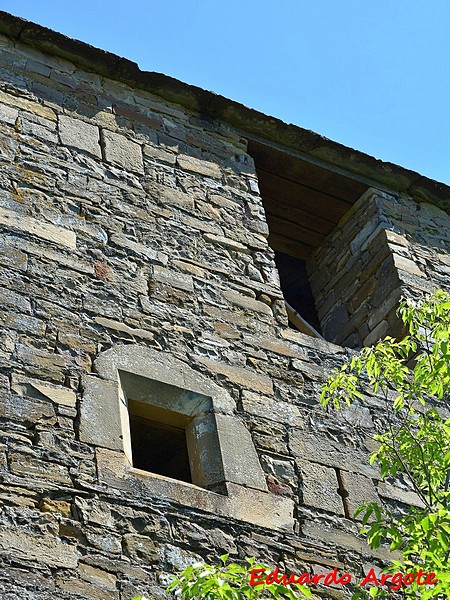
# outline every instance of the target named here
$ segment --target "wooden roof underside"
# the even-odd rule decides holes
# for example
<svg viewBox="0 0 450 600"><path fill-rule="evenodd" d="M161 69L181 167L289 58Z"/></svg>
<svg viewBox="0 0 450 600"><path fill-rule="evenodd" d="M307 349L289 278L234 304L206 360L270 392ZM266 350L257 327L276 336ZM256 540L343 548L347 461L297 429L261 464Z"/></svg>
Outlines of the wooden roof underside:
<svg viewBox="0 0 450 600"><path fill-rule="evenodd" d="M363 193L368 189L369 185L338 172L323 167L256 141L250 140L248 146L248 152L254 159L259 182L259 186L269 228L269 244L273 249L305 260L314 249L319 246L327 235L332 231L343 216Z"/></svg>

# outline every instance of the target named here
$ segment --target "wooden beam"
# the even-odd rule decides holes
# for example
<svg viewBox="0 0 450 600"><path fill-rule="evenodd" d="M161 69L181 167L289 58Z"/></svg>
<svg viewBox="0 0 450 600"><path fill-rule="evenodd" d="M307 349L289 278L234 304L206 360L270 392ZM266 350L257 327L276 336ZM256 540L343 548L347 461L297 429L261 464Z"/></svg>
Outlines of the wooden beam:
<svg viewBox="0 0 450 600"><path fill-rule="evenodd" d="M297 241L294 241L282 235L274 233L270 233L268 239L269 244L272 249L301 259L305 261L314 249L314 247Z"/></svg>
<svg viewBox="0 0 450 600"><path fill-rule="evenodd" d="M301 332L307 335L318 338L324 340L320 333L311 325L291 306L286 302L285 303L286 309L288 316L290 322Z"/></svg>
<svg viewBox="0 0 450 600"><path fill-rule="evenodd" d="M287 151L279 151L272 146L259 143L253 140L248 141L248 152L254 160L257 172L261 169L274 174L276 173L296 182L300 182L316 190L354 203L372 184L368 181L360 181L358 175L349 173L348 176L338 172L339 168L328 164L324 167L314 164L314 160L302 159L291 154Z"/></svg>
<svg viewBox="0 0 450 600"><path fill-rule="evenodd" d="M267 216L271 215L297 224L301 226L324 235L328 235L333 230L336 225L336 223L321 216L315 215L300 209L293 207L288 204L267 196L263 197L263 203Z"/></svg>
<svg viewBox="0 0 450 600"><path fill-rule="evenodd" d="M325 195L322 193L273 174L265 172L258 172L259 185L262 198L267 197L274 199L279 199L282 204L291 206L322 218L324 214L330 220L336 224L353 204L332 196Z"/></svg>
<svg viewBox="0 0 450 600"><path fill-rule="evenodd" d="M286 237L294 241L303 243L315 247L320 246L325 236L324 235L303 227L293 222L274 216L269 213L267 216L267 222L270 232Z"/></svg>

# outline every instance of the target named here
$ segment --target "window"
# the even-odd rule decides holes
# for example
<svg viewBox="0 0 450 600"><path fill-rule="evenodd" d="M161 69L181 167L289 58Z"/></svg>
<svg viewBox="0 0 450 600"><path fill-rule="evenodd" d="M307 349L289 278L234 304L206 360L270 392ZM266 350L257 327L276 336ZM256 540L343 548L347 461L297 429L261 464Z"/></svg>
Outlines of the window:
<svg viewBox="0 0 450 600"><path fill-rule="evenodd" d="M186 430L189 420L169 410L160 409L158 410L144 403L128 399L128 405L132 463L133 467L149 472L169 477L174 479L192 483L192 478L186 438Z"/></svg>
<svg viewBox="0 0 450 600"><path fill-rule="evenodd" d="M213 410L213 402L211 397L191 389L181 388L163 381L141 376L124 370L118 370L119 396L122 408L121 425L124 451L131 465L135 468L190 483L221 493L225 493L225 476L218 435L217 418ZM176 373L172 373L171 378L176 379Z"/></svg>
<svg viewBox="0 0 450 600"><path fill-rule="evenodd" d="M318 297L326 283L322 271L318 272L310 259L335 230L337 225L368 188L369 184L356 175L321 161L319 157L308 156L293 149L280 147L273 143L248 139L248 152L254 160L262 203L265 211L269 231L268 242L273 251L290 324L303 333L335 342L333 333L328 330L321 310L324 300ZM330 302L330 293L325 298Z"/></svg>
<svg viewBox="0 0 450 600"><path fill-rule="evenodd" d="M264 475L249 430L235 414L236 404L224 389L170 354L142 346L131 344L114 346L99 355L94 363L95 373L83 376L78 433L80 440L95 447L98 483L121 494L126 493L137 502L148 503L154 498L269 528L293 530L293 500L268 492ZM166 451L169 436L171 446L176 445L174 456L168 458Z"/></svg>

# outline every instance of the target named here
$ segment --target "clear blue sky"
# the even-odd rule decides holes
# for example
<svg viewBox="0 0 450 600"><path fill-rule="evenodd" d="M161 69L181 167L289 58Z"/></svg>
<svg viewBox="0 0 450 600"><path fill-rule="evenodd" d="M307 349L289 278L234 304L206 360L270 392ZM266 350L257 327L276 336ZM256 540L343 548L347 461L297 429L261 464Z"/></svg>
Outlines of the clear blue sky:
<svg viewBox="0 0 450 600"><path fill-rule="evenodd" d="M63 2L40 0L0 0L0 8L135 61L142 69L161 72L220 94L374 156L410 168L430 177L450 184L450 0L270 0L108 0L82 0Z"/></svg>

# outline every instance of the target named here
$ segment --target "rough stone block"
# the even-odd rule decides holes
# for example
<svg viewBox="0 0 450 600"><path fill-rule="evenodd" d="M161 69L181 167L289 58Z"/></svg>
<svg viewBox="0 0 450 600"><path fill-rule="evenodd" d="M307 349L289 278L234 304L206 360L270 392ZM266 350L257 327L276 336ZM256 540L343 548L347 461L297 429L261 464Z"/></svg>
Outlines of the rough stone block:
<svg viewBox="0 0 450 600"><path fill-rule="evenodd" d="M49 498L43 498L40 503L39 507L42 512L58 513L67 518L71 518L71 505L69 502L62 500L56 500Z"/></svg>
<svg viewBox="0 0 450 600"><path fill-rule="evenodd" d="M55 579L56 579L58 586L58 590L61 590L65 597L88 598L91 600L119 600L119 592L113 592L112 590L108 590L95 586L90 582L80 579L70 578L72 577L58 575ZM70 597L66 595L70 593Z"/></svg>
<svg viewBox="0 0 450 600"><path fill-rule="evenodd" d="M272 313L271 308L262 302L259 301L239 293L232 290L224 290L223 293L224 298L233 304L237 306L246 310L262 313L271 317L273 316Z"/></svg>
<svg viewBox="0 0 450 600"><path fill-rule="evenodd" d="M3 307L9 307L14 308L22 312L31 313L31 305L28 299L13 291L5 288L3 288L0 302Z"/></svg>
<svg viewBox="0 0 450 600"><path fill-rule="evenodd" d="M194 291L193 281L191 276L157 266L154 266L152 270L152 279L159 282L190 292Z"/></svg>
<svg viewBox="0 0 450 600"><path fill-rule="evenodd" d="M82 384L84 391L80 408L80 423L79 430L80 440L94 445L116 450L124 450L122 438L123 433L120 415L118 382L106 381L86 374L82 379Z"/></svg>
<svg viewBox="0 0 450 600"><path fill-rule="evenodd" d="M76 404L76 396L75 392L66 388L50 386L39 382L34 381L30 382L31 386L37 390L37 391L57 404L62 405L69 407L75 408Z"/></svg>
<svg viewBox="0 0 450 600"><path fill-rule="evenodd" d="M3 323L5 328L23 332L33 332L35 335L44 336L46 328L46 326L44 322L31 316L13 312L8 312L4 313L0 312L0 319Z"/></svg>
<svg viewBox="0 0 450 600"><path fill-rule="evenodd" d="M300 460L296 461L301 474L302 484L302 491L303 501L306 505L314 507L340 515L344 515L343 503L342 499L337 490L339 486L335 470L318 464L306 462Z"/></svg>
<svg viewBox="0 0 450 600"><path fill-rule="evenodd" d="M176 154L168 151L161 147L155 146L145 145L143 151L145 157L153 160L158 163L162 163L167 164L173 166L176 164Z"/></svg>
<svg viewBox="0 0 450 600"><path fill-rule="evenodd" d="M157 262L161 264L166 265L168 261L168 256L164 253L153 250L147 246L136 242L121 234L113 234L110 239L112 243L131 252L136 255L144 257L153 262Z"/></svg>
<svg viewBox="0 0 450 600"><path fill-rule="evenodd" d="M167 186L157 186L153 185L148 190L149 195L156 198L164 205L171 205L189 208L194 208L194 200L193 196L175 188Z"/></svg>
<svg viewBox="0 0 450 600"><path fill-rule="evenodd" d="M196 158L192 156L179 154L177 157L177 162L178 166L184 170L189 171L208 177L219 179L221 178L221 172L219 166L215 163L210 162L206 160Z"/></svg>
<svg viewBox="0 0 450 600"><path fill-rule="evenodd" d="M212 234L207 232L204 236L205 240L214 244L230 248L238 252L247 253L249 252L248 247L235 240L224 236Z"/></svg>
<svg viewBox="0 0 450 600"><path fill-rule="evenodd" d="M154 335L152 332L141 329L132 328L124 323L110 319L102 317L95 317L94 320L96 323L108 329L114 330L116 332L123 333L134 338L152 340L154 339Z"/></svg>
<svg viewBox="0 0 450 600"><path fill-rule="evenodd" d="M1 121L10 125L14 125L18 116L18 109L4 104L0 104L0 121Z"/></svg>
<svg viewBox="0 0 450 600"><path fill-rule="evenodd" d="M285 423L291 425L298 425L301 421L299 408L292 404L269 398L263 397L247 390L243 390L242 395L242 404L244 411L254 415L281 423Z"/></svg>
<svg viewBox="0 0 450 600"><path fill-rule="evenodd" d="M35 122L25 118L21 118L21 130L24 134L45 140L54 144L58 144L58 138L55 131L56 127L54 121L47 119L39 118L39 122Z"/></svg>
<svg viewBox="0 0 450 600"><path fill-rule="evenodd" d="M5 245L1 239L0 241L0 262L2 266L23 271L27 270L28 261L28 257L26 253L21 251L16 248L10 247L7 241Z"/></svg>
<svg viewBox="0 0 450 600"><path fill-rule="evenodd" d="M206 358L200 357L196 357L195 360L206 368L212 373L223 375L232 382L243 387L249 388L262 393L271 395L273 392L273 387L272 380L268 377L246 368L232 366Z"/></svg>
<svg viewBox="0 0 450 600"><path fill-rule="evenodd" d="M351 517L353 517L355 510L364 503L369 502L378 502L380 501L374 485L372 479L363 476L355 473L351 473L341 470L340 475L342 482L344 488L348 494L346 500ZM358 518L361 520L363 515L361 514Z"/></svg>
<svg viewBox="0 0 450 600"><path fill-rule="evenodd" d="M31 217L21 215L9 209L0 208L0 225L4 225L36 236L59 245L72 249L76 249L76 236L74 232L61 227L40 221Z"/></svg>
<svg viewBox="0 0 450 600"><path fill-rule="evenodd" d="M41 421L45 422L55 417L55 413L52 403L34 398L18 395L9 395L5 400L0 403L0 416L4 418L15 420L21 420L31 424L35 424Z"/></svg>
<svg viewBox="0 0 450 600"><path fill-rule="evenodd" d="M141 174L143 174L144 170L141 146L137 143L124 136L102 128L101 133L101 142L104 149L105 159L109 163L117 165L123 169Z"/></svg>
<svg viewBox="0 0 450 600"><path fill-rule="evenodd" d="M369 464L369 456L358 449L347 446L316 432L294 429L290 436L290 446L294 456L301 460L306 460L319 463L328 466L347 470L347 471L363 474L369 477L377 478L378 473L374 466Z"/></svg>
<svg viewBox="0 0 450 600"><path fill-rule="evenodd" d="M99 128L95 126L78 119L63 115L59 115L58 119L59 123L59 133L62 144L87 152L98 158L102 158L100 143Z"/></svg>
<svg viewBox="0 0 450 600"><path fill-rule="evenodd" d="M43 564L52 568L59 567L67 569L75 569L77 566L79 554L74 544L67 543L51 535L47 532L46 535L39 535L27 529L11 529L7 530L2 528L0 531L0 548L4 555L13 557L15 561L29 563L36 565Z"/></svg>
<svg viewBox="0 0 450 600"><path fill-rule="evenodd" d="M56 116L55 112L51 109L43 106L37 102L34 102L21 97L10 94L0 91L0 102L35 114L44 118L56 121Z"/></svg>
<svg viewBox="0 0 450 600"><path fill-rule="evenodd" d="M418 267L416 263L409 259L399 255L395 254L393 256L395 266L398 270L405 271L411 275L415 275L421 277L426 277L426 274Z"/></svg>
<svg viewBox="0 0 450 600"><path fill-rule="evenodd" d="M376 343L380 339L387 334L389 327L387 320L383 320L365 337L363 342L365 346L370 346Z"/></svg>
<svg viewBox="0 0 450 600"><path fill-rule="evenodd" d="M86 581L92 584L114 592L116 591L116 585L117 577L111 573L84 563L80 563L78 569L81 578Z"/></svg>
<svg viewBox="0 0 450 600"><path fill-rule="evenodd" d="M159 561L161 553L161 551L157 544L149 537L135 534L124 534L123 539L125 552L135 559L144 559L147 564L151 564Z"/></svg>
<svg viewBox="0 0 450 600"><path fill-rule="evenodd" d="M403 504L415 506L422 508L424 508L424 503L420 498L414 491L410 490L406 490L390 484L383 482L379 482L378 487L378 492L380 496L403 503Z"/></svg>
<svg viewBox="0 0 450 600"><path fill-rule="evenodd" d="M12 473L33 479L50 482L58 485L63 485L72 486L72 481L69 475L67 467L57 464L35 458L31 456L26 456L16 453L12 453L9 458L10 460L10 468Z"/></svg>
<svg viewBox="0 0 450 600"><path fill-rule="evenodd" d="M66 363L64 357L58 354L53 353L19 344L17 348L17 353L18 359L22 361L26 364L32 364L44 368L57 370L62 367L64 367Z"/></svg>

